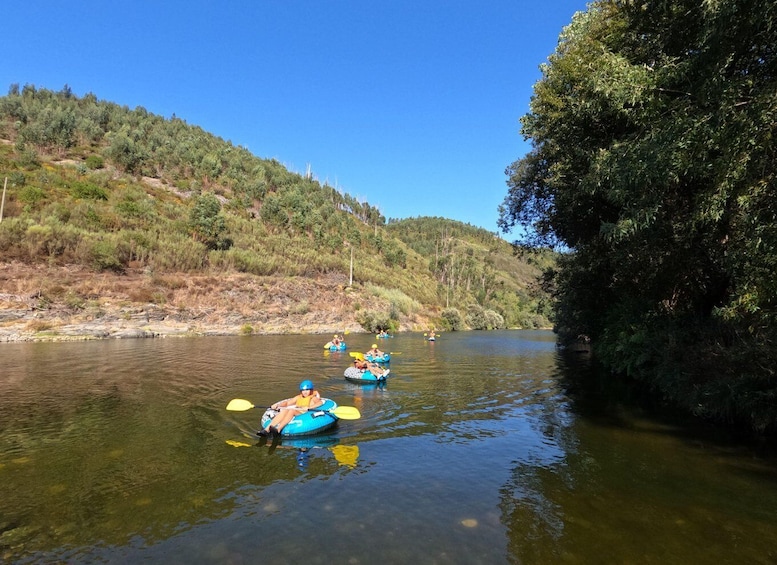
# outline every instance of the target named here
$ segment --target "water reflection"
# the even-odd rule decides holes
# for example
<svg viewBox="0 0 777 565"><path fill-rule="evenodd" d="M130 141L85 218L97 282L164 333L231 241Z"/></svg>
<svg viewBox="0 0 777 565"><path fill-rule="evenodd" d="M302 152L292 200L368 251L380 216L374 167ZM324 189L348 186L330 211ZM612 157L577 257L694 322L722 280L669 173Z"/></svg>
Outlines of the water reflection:
<svg viewBox="0 0 777 565"><path fill-rule="evenodd" d="M321 336L282 336L4 345L0 394L0 561L16 563L81 562L237 563L272 557L277 561L375 563L503 563L608 562L667 563L769 562L777 545L775 462L654 416L602 389L582 390L576 377L592 367L559 354L552 334L545 332L446 333L432 345L418 333L393 337L392 374L385 386L351 384L342 377L351 360L347 352L321 352ZM305 378L312 378L324 397L361 410L361 419L341 422L330 434L261 445L256 433L262 409L231 413L224 408L231 398L247 398L259 408L270 404ZM348 336L349 351L364 351L374 336ZM314 557L297 543L300 530L319 548Z"/></svg>

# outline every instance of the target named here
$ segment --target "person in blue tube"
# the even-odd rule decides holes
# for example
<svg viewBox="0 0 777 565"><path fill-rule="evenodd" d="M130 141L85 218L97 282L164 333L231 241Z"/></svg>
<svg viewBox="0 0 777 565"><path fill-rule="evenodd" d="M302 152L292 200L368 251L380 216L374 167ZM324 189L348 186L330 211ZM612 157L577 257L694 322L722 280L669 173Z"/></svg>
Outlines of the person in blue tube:
<svg viewBox="0 0 777 565"><path fill-rule="evenodd" d="M312 381L307 379L300 382L299 395L277 402L270 407L275 410L279 410L278 414L272 419L264 429L259 432L259 436L270 436L279 435L285 426L297 415L322 405L323 401L316 390Z"/></svg>

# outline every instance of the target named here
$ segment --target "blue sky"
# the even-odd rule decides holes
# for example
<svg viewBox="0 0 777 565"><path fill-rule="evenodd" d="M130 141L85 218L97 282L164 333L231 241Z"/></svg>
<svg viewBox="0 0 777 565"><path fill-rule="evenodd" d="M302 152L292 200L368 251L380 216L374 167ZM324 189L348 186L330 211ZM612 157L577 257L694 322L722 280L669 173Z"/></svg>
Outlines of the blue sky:
<svg viewBox="0 0 777 565"><path fill-rule="evenodd" d="M266 0L220 1L138 0L130 2L32 0L4 6L0 87L3 95L12 83L59 90L67 83L78 97L92 91L98 98L134 108L139 106L164 117L176 116L263 158L275 158L294 172L304 173L309 165L314 177L379 208L387 218L442 216L496 231L497 208L507 194L505 168L530 149L519 133L519 117L527 112L533 84L540 78L539 67L555 49L560 31L586 3L579 0L508 1L414 0Z"/></svg>

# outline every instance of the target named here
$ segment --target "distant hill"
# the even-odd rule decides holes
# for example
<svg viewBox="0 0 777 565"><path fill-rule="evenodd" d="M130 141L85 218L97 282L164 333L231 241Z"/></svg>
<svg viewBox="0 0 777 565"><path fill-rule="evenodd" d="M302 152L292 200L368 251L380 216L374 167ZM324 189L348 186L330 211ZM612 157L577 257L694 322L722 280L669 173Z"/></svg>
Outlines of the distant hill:
<svg viewBox="0 0 777 565"><path fill-rule="evenodd" d="M68 266L117 277L140 275L157 282L207 276L215 287L237 275L278 281L300 279L337 281L344 299L337 307L339 317L355 320L366 330L435 326L450 329L549 326L547 296L534 284L542 269L554 262L551 253L518 258L508 243L485 230L442 218L417 218L387 222L378 209L309 176L290 172L277 161L263 159L178 118L164 119L140 107L133 109L97 99L92 93L79 98L66 87L58 92L14 84L0 101L0 180L7 181L0 228L0 251L4 264L45 265L51 273ZM321 304L313 292L278 307L287 313L324 311L332 298ZM64 286L48 281L46 304L88 302L89 296L69 296ZM132 299L169 307L175 291L162 285ZM248 301L243 314L248 323L258 324L262 305ZM191 309L205 298L189 296ZM229 288L213 288L212 293L229 293ZM177 309L187 307L177 299Z"/></svg>

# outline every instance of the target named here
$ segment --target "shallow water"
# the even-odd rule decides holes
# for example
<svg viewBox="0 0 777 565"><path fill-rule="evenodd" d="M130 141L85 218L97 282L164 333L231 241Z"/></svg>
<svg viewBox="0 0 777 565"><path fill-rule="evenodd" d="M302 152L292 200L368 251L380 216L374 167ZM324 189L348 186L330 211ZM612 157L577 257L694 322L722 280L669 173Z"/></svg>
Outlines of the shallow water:
<svg viewBox="0 0 777 565"><path fill-rule="evenodd" d="M419 334L401 334L378 344L394 354L386 387L350 384L342 377L352 351L366 351L375 336L349 334L347 352L323 352L326 336L258 336L0 345L0 561L15 563L275 563L645 563L777 563L777 458L727 441L718 433L668 421L607 395L587 393L569 385L571 379L590 370L584 359L561 356L551 333L506 331L444 334L434 344ZM260 447L254 433L264 406L293 394L301 379L312 377L323 396L361 410L361 420L341 420L334 432L314 439ZM224 410L231 398L246 398L258 407L245 413Z"/></svg>

